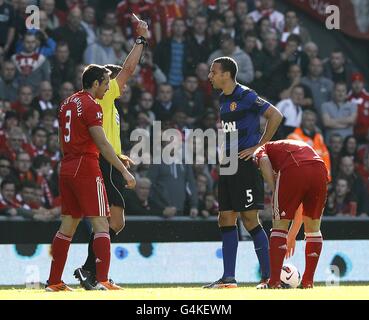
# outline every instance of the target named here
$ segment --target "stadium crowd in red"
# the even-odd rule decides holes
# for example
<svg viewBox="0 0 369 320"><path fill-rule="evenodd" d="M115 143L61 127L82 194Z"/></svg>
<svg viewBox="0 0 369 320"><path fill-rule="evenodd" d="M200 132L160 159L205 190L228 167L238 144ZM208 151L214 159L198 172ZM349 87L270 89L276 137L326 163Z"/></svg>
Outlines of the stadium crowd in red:
<svg viewBox="0 0 369 320"><path fill-rule="evenodd" d="M120 116L123 151L127 155L134 144L128 139L133 128L151 129L154 120L162 121L162 128L177 128L186 139L186 130L191 128L218 129L218 93L214 93L207 79L210 61L224 55L233 57L239 65L238 81L254 89L277 107L285 117L277 138L301 139L313 146L323 158L330 171L332 181L325 214L356 216L369 214L369 93L364 89L365 80L340 49L333 49L329 56L321 56L317 40L299 21L298 14L292 9L282 13L275 9L273 0L123 0L114 7L106 7L103 2L83 0L50 0L32 1L40 6L40 29L25 29L25 1L0 1L0 216L19 216L42 220L56 219L59 212L59 201L57 174L60 155L57 133L57 107L64 99L81 88L81 73L87 64L122 64L136 37L134 13L149 23L150 33L149 46L122 96L116 103ZM179 215L197 215L203 217L217 214L217 170L215 165L163 165L138 165L133 169L137 179L137 189L126 194L126 211L128 215L161 215L167 217ZM266 192L266 204L270 203L270 194ZM263 218L271 218L266 209Z"/></svg>

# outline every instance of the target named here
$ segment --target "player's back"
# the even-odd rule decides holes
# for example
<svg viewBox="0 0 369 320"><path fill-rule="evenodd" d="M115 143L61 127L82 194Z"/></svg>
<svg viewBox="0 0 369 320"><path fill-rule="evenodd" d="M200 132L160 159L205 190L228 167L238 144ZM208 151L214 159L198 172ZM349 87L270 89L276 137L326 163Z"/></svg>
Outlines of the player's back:
<svg viewBox="0 0 369 320"><path fill-rule="evenodd" d="M98 168L98 156L99 152L89 132L89 128L93 126L102 126L102 111L100 107L89 93L84 91L79 91L66 99L62 104L59 111L59 132L63 150L63 156L61 170L61 175L77 175L88 175L89 171Z"/></svg>
<svg viewBox="0 0 369 320"><path fill-rule="evenodd" d="M321 157L317 154L315 150L306 143L302 141L294 140L283 140L268 142L265 146L265 150L270 160L275 171L281 171L285 169L290 166L300 166L307 163L316 162L320 162L324 163Z"/></svg>

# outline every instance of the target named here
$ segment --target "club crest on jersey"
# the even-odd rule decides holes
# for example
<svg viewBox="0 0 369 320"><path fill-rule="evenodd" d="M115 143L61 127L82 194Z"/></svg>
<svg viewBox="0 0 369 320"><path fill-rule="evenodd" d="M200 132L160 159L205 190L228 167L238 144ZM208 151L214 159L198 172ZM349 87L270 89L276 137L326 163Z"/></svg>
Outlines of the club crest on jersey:
<svg viewBox="0 0 369 320"><path fill-rule="evenodd" d="M101 112L97 112L96 114L96 118L98 119L102 119L103 115Z"/></svg>
<svg viewBox="0 0 369 320"><path fill-rule="evenodd" d="M236 110L237 106L236 102L232 102L230 105L230 111L234 112L232 111Z"/></svg>

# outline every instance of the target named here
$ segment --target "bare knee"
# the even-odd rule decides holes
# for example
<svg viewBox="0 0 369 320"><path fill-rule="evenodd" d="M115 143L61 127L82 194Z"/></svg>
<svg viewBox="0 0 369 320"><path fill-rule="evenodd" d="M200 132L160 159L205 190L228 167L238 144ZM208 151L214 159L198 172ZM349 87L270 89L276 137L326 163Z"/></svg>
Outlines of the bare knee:
<svg viewBox="0 0 369 320"><path fill-rule="evenodd" d="M252 230L259 225L259 221L257 211L255 212L251 212L241 213L241 216L242 222L246 230L248 231Z"/></svg>
<svg viewBox="0 0 369 320"><path fill-rule="evenodd" d="M124 229L125 225L124 209L120 207L111 206L111 216L109 221L109 225L111 229L113 229L116 233L117 234Z"/></svg>
<svg viewBox="0 0 369 320"><path fill-rule="evenodd" d="M109 225L108 221L106 217L95 217L90 219L92 224L95 235L97 233L104 232L108 233L109 231Z"/></svg>
<svg viewBox="0 0 369 320"><path fill-rule="evenodd" d="M75 219L70 216L63 216L61 225L59 229L59 232L68 237L72 238L74 235L78 226L80 219Z"/></svg>
<svg viewBox="0 0 369 320"><path fill-rule="evenodd" d="M221 227L234 226L236 225L237 217L237 213L236 213L232 211L227 211L225 212L220 212L218 216L218 226Z"/></svg>

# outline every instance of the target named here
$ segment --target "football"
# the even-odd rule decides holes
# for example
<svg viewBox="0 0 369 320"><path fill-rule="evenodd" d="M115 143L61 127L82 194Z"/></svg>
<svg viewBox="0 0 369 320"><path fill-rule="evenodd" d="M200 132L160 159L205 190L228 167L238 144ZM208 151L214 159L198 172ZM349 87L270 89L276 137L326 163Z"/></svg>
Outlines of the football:
<svg viewBox="0 0 369 320"><path fill-rule="evenodd" d="M296 288L300 285L301 278L300 274L298 270L294 265L290 264L286 264L282 266L281 274L281 278L280 276L281 281L286 287L291 288Z"/></svg>

